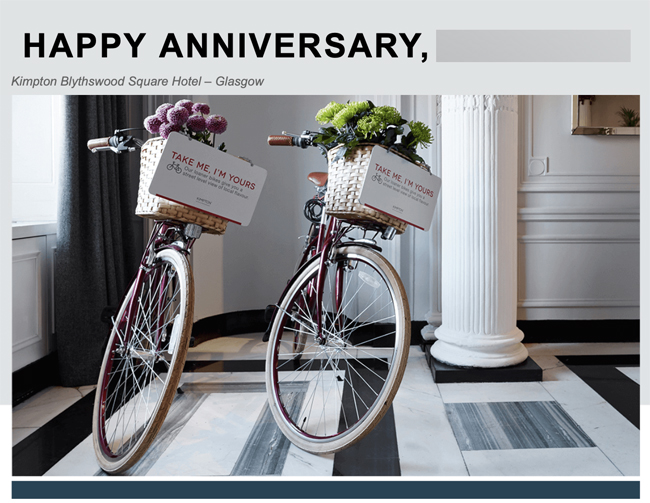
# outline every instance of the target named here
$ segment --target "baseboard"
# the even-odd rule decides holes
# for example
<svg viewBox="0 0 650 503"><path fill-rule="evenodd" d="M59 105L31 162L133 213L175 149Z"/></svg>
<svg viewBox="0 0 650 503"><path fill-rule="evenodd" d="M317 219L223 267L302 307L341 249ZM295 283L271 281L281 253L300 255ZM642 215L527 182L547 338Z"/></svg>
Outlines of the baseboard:
<svg viewBox="0 0 650 503"><path fill-rule="evenodd" d="M592 343L615 342L640 342L640 320L622 319L618 320L517 320L517 325L524 333L524 343Z"/></svg>
<svg viewBox="0 0 650 503"><path fill-rule="evenodd" d="M194 347L204 342L219 337L250 333L264 332L269 324L264 321L264 309L251 310L231 312L204 318L194 323L192 334L192 343Z"/></svg>
<svg viewBox="0 0 650 503"><path fill-rule="evenodd" d="M12 408L23 402L40 391L50 386L54 386L60 384L57 352L55 351L40 359L12 373Z"/></svg>
<svg viewBox="0 0 650 503"><path fill-rule="evenodd" d="M205 318L194 323L192 334L192 347L196 346L208 340L220 337L259 332L263 332L267 329L268 323L264 321L264 309L232 312L226 313ZM427 325L427 321L411 321L411 345L417 345L424 342L421 335L421 330Z"/></svg>

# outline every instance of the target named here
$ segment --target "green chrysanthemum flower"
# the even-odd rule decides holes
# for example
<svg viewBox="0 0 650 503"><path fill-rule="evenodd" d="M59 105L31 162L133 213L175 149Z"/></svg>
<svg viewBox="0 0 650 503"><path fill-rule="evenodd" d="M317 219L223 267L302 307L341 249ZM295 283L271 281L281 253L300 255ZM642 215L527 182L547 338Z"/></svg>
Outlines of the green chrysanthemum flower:
<svg viewBox="0 0 650 503"><path fill-rule="evenodd" d="M379 133L382 128L383 130L383 124L381 120L373 114L360 118L357 124L357 131L363 135L366 139L373 136L374 134Z"/></svg>
<svg viewBox="0 0 650 503"><path fill-rule="evenodd" d="M419 146L426 148L433 140L430 127L419 121L412 121L408 123L408 125L412 133L414 138L413 143Z"/></svg>
<svg viewBox="0 0 650 503"><path fill-rule="evenodd" d="M382 129L385 129L388 124L398 125L402 118L398 110L393 107L389 106L380 106L373 109L372 112L373 116L377 117L383 124Z"/></svg>
<svg viewBox="0 0 650 503"><path fill-rule="evenodd" d="M321 124L325 124L331 121L338 112L346 106L345 104L341 104L333 101L323 108L318 112L316 116L316 120Z"/></svg>
<svg viewBox="0 0 650 503"><path fill-rule="evenodd" d="M343 128L348 121L357 114L367 110L371 107L367 101L362 101L360 102L350 102L343 108L339 111L331 121L334 126L339 129Z"/></svg>

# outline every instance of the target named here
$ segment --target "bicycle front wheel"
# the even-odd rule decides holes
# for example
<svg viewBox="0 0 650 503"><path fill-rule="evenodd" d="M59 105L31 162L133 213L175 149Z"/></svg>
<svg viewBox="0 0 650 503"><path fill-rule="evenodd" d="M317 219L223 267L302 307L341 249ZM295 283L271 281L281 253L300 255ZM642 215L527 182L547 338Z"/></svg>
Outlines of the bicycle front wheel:
<svg viewBox="0 0 650 503"><path fill-rule="evenodd" d="M318 308L316 286L319 269L318 259L313 260L294 278L279 305L273 322L266 359L266 385L270 408L280 429L290 441L303 450L314 453L332 453L345 449L367 435L387 412L397 391L405 369L410 341L410 314L403 285L390 263L374 250L359 246L345 246L337 249L332 260L328 261L322 286L323 295L320 310L322 333L317 333Z"/></svg>
<svg viewBox="0 0 650 503"><path fill-rule="evenodd" d="M97 386L93 417L93 440L98 463L103 470L112 474L123 472L134 465L148 449L162 425L175 394L182 372L190 339L193 319L193 279L187 258L175 250L163 250L157 254L153 264L131 287L116 317L104 357Z"/></svg>

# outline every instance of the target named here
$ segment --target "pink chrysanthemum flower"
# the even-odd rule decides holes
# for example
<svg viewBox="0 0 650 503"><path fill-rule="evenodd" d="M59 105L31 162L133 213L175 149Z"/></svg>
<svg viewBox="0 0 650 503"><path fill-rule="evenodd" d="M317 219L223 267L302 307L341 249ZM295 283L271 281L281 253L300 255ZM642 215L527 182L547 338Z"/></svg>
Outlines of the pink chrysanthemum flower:
<svg viewBox="0 0 650 503"><path fill-rule="evenodd" d="M181 126L179 125L167 123L168 124L162 124L160 127L159 132L162 138L167 139L172 132L179 132L181 128Z"/></svg>
<svg viewBox="0 0 650 503"><path fill-rule="evenodd" d="M158 134L160 127L163 123L157 115L152 115L147 117L144 121L144 125L147 131L153 134Z"/></svg>
<svg viewBox="0 0 650 503"><path fill-rule="evenodd" d="M191 100L185 99L178 101L175 106L178 107L182 107L186 109L189 113L192 113L192 108L194 104Z"/></svg>
<svg viewBox="0 0 650 503"><path fill-rule="evenodd" d="M204 103L195 103L192 107L192 112L207 115L210 113L210 106Z"/></svg>
<svg viewBox="0 0 650 503"><path fill-rule="evenodd" d="M167 119L169 123L180 126L184 125L187 121L190 114L187 109L181 106L176 106L168 110L167 115Z"/></svg>
<svg viewBox="0 0 650 503"><path fill-rule="evenodd" d="M194 115L189 117L186 124L187 128L194 132L203 132L206 128L206 120L200 115Z"/></svg>
<svg viewBox="0 0 650 503"><path fill-rule="evenodd" d="M167 117L167 111L175 106L169 103L164 103L157 108L156 113L155 115L160 119L163 124L168 122Z"/></svg>
<svg viewBox="0 0 650 503"><path fill-rule="evenodd" d="M206 124L206 128L209 132L217 134L221 134L226 131L227 127L227 122L225 118L219 115L212 115L207 118Z"/></svg>

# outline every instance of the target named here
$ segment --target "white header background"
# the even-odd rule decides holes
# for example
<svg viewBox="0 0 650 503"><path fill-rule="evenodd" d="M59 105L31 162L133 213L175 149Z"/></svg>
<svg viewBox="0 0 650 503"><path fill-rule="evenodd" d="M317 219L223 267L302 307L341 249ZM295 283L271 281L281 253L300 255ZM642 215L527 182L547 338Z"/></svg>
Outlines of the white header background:
<svg viewBox="0 0 650 503"><path fill-rule="evenodd" d="M149 78L202 76L213 81L218 76L265 78L264 86L255 88L218 87L214 84L175 90L199 94L344 94L353 93L376 94L570 94L574 91L597 93L639 94L648 85L648 2L602 2L580 1L556 3L547 1L488 2L367 2L363 1L295 2L167 2L161 1L115 2L14 2L4 1L2 20L2 92L14 94L71 94L70 88L10 88L11 76L59 78L63 76L111 77L134 76ZM632 30L632 63L436 63L436 29L491 29L495 30L554 29L589 29ZM295 33L293 52L297 55L298 33L317 33L321 38L320 53L324 54L326 34L336 32L343 34L348 50L356 33L363 32L371 44L375 33L394 33L398 38L397 49L400 57L365 58L361 53L352 58L315 58L308 52L305 58L274 58L272 39L264 58L256 58L249 43L246 59L207 56L178 58L172 54L159 58L166 34L175 33L180 46L186 52L186 33L207 33L211 48L212 33L255 33L259 38L265 33ZM38 58L33 48L31 59L24 58L24 35L27 31L35 41L38 33L45 33L47 55L57 33L65 33L75 57L70 59L61 53L53 58ZM83 58L76 58L76 33L116 33L122 35L122 44L102 59L99 45L87 51ZM73 90L73 94L173 94L168 86L140 90L133 88L95 87ZM399 32L408 34L421 33L412 59L407 59L405 47L399 40ZM138 58L131 58L131 48L122 33L147 33L139 47ZM421 51L428 52L427 63L421 63Z"/></svg>
<svg viewBox="0 0 650 503"><path fill-rule="evenodd" d="M4 474L10 474L10 392L11 372L11 167L6 160L11 158L11 94L382 94L641 94L641 117L650 117L650 11L648 2L536 1L500 2L382 2L366 1L290 2L190 2L135 1L23 2L2 1L0 22L1 56L0 136L4 161L0 186L0 277L3 287L0 296L1 364L0 433ZM560 30L630 30L632 47L630 63L436 63L436 29ZM400 58L367 58L360 54L353 58L312 58L275 59L271 41L266 58L257 58L249 46L246 58L194 58L158 57L166 34L173 31L184 51L187 33L222 33L295 33L293 52L297 53L298 33L317 33L321 38L321 54L326 33L343 33L348 50L355 34L362 31L372 43L375 33L422 34L415 47L414 59L406 59L404 45L398 42ZM205 84L200 87L115 88L11 87L12 76L59 78L63 76L101 78L132 76L147 78L200 77L213 81L220 75L235 78L264 78L264 86L243 89ZM76 55L76 33L93 33L100 39L102 33L146 33L136 60L131 58L131 47L123 38L120 50L111 50L105 59L97 46L80 59L59 55L55 58L24 57L24 33L29 32L35 40L39 31L46 34L46 55L57 33L65 33ZM647 263L641 259L641 306L643 403L650 403L648 335L648 287L650 280ZM649 221L648 135L641 136L641 257L648 257ZM643 442L648 447L648 405L642 406ZM8 478L2 481L2 495L8 496L10 488ZM420 63L422 50L428 53L427 63ZM647 471L648 463L643 459L643 470ZM35 120L34 131L37 136L38 124Z"/></svg>

